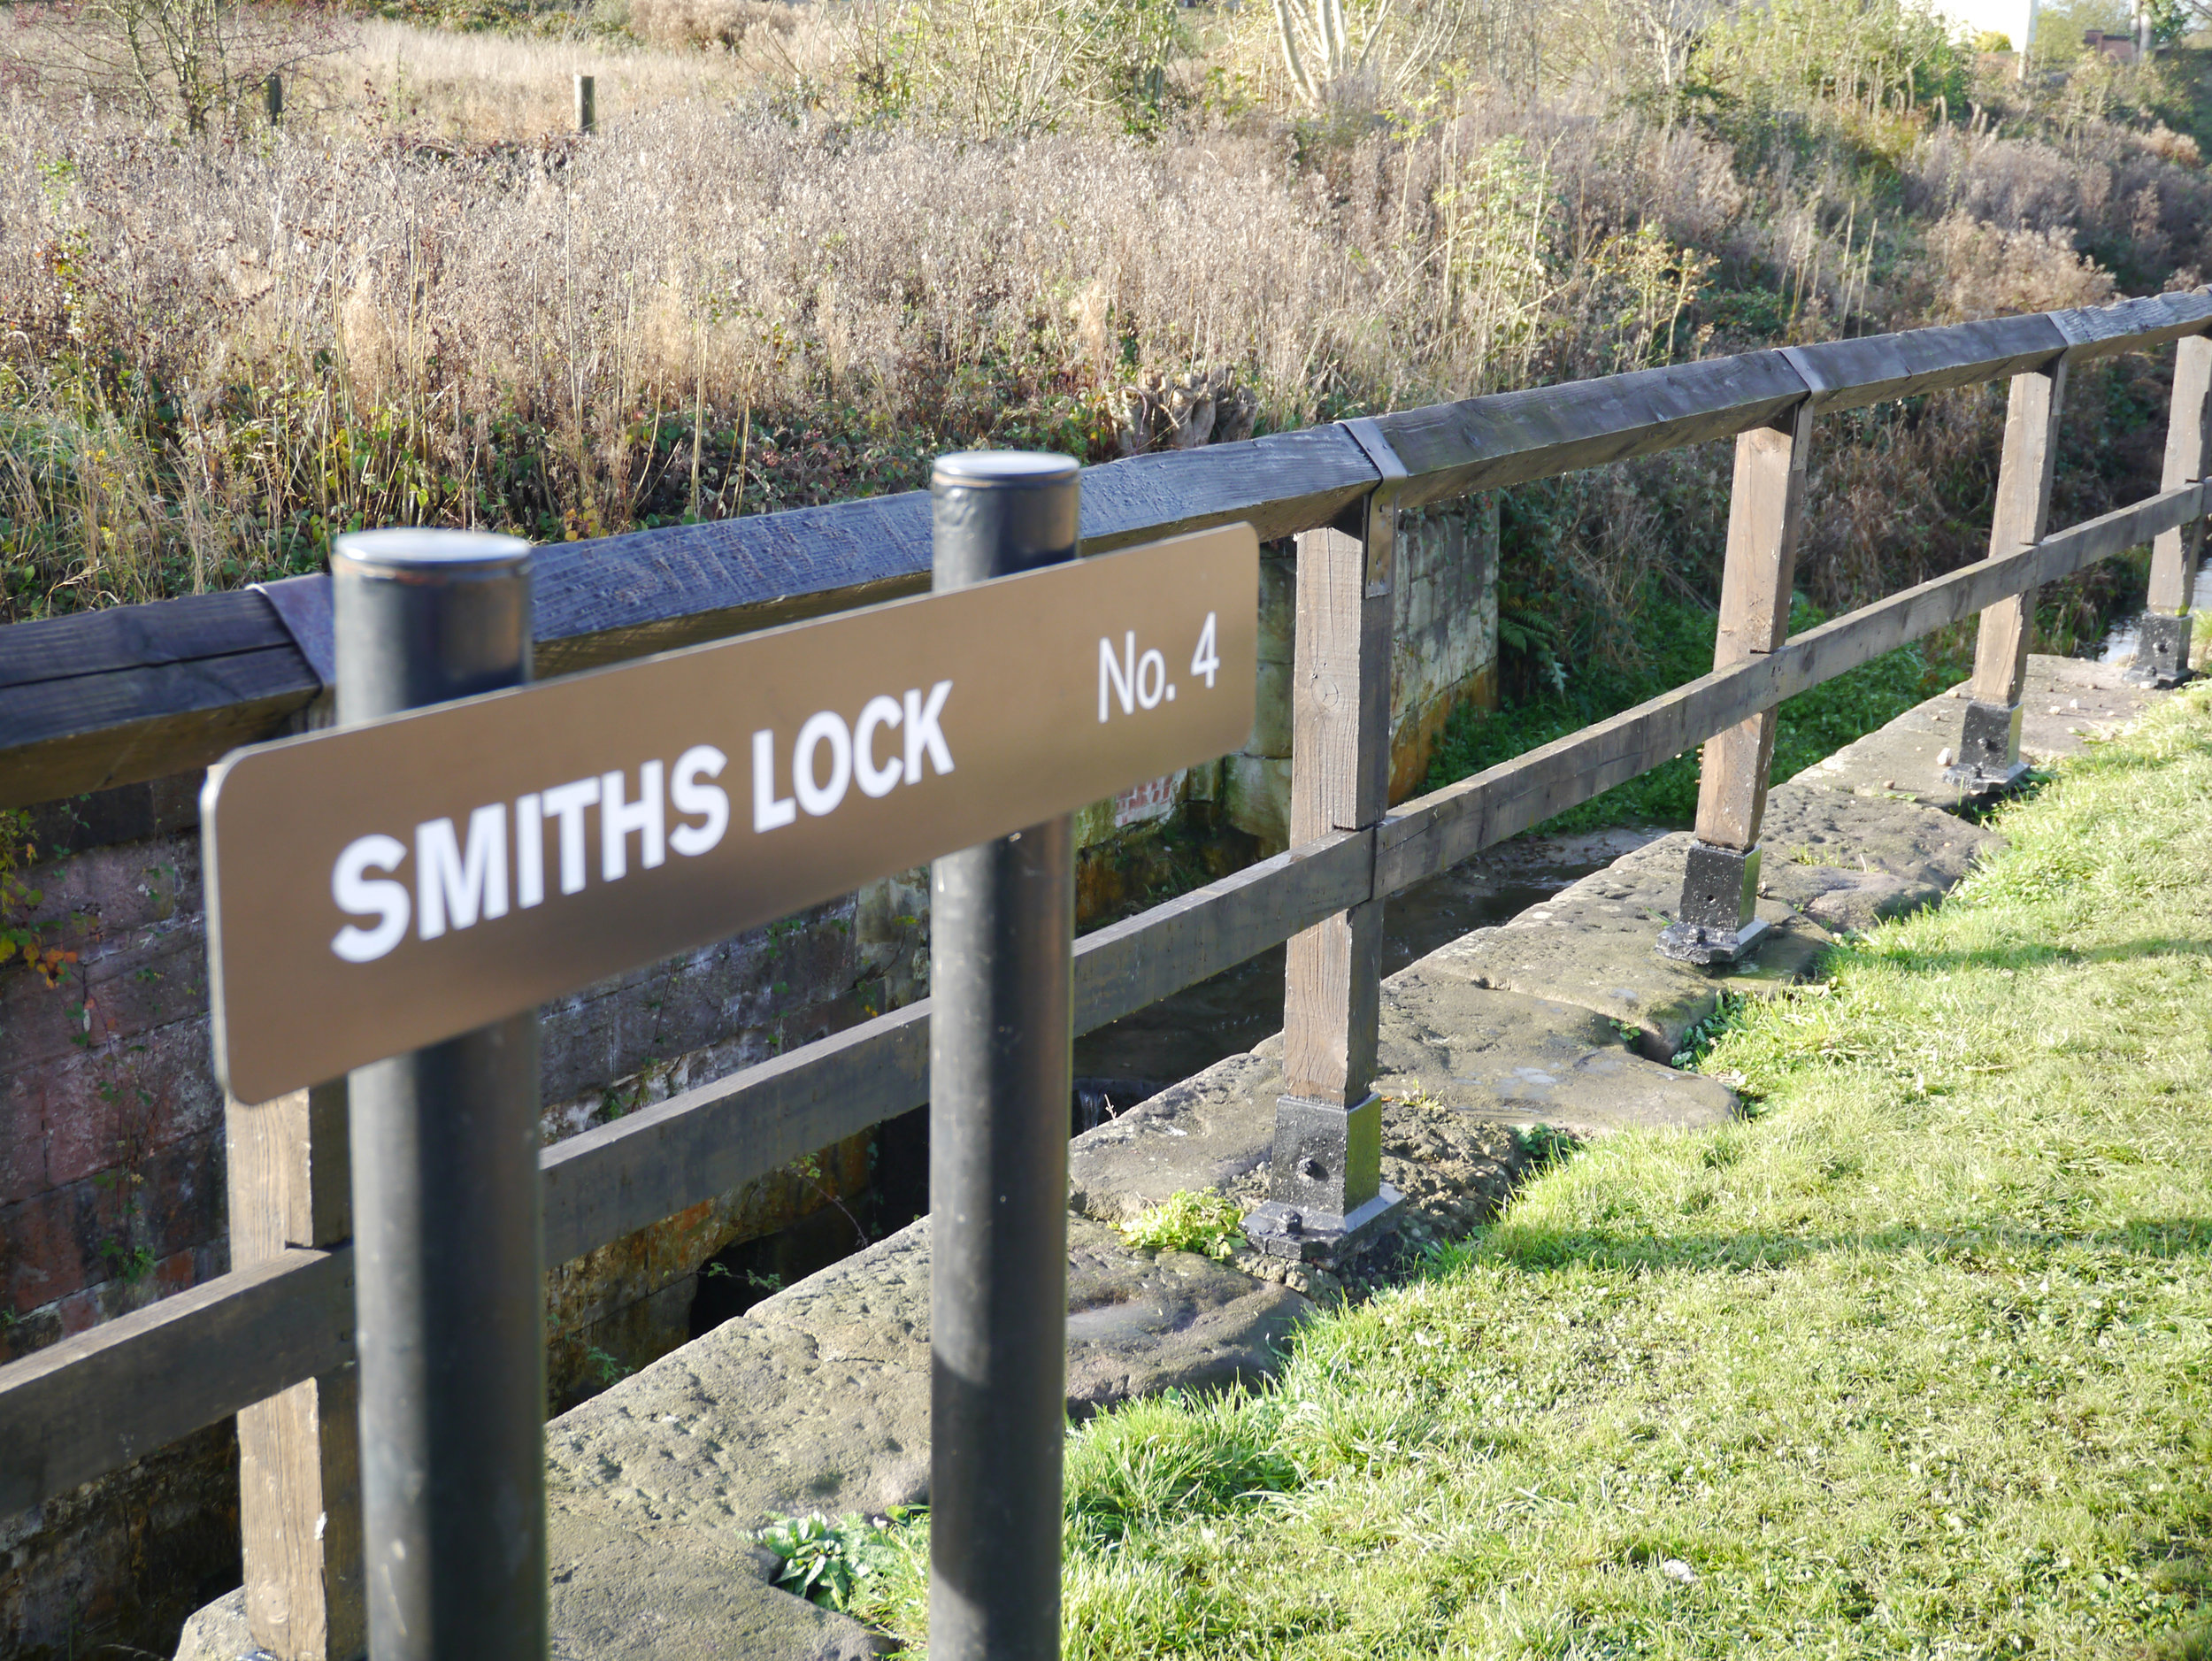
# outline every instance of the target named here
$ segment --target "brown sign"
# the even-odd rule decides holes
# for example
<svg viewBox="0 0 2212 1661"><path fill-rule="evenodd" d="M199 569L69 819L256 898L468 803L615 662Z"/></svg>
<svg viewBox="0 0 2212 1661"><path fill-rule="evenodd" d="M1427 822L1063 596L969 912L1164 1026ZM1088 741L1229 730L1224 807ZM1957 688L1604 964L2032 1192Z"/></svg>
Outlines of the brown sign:
<svg viewBox="0 0 2212 1661"><path fill-rule="evenodd" d="M1240 525L234 753L210 771L202 809L218 1068L234 1096L255 1103L461 1033L649 962L707 944L939 856L1048 819L1146 779L1233 750L1249 734L1256 682L1257 543Z"/></svg>

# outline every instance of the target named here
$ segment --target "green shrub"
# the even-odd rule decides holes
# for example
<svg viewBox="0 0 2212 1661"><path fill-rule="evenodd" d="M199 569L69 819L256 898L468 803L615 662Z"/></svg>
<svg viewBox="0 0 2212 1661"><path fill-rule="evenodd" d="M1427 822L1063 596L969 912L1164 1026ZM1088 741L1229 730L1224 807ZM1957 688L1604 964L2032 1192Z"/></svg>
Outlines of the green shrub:
<svg viewBox="0 0 2212 1661"><path fill-rule="evenodd" d="M1910 109L1942 97L1960 101L1968 95L1972 59L1947 16L1923 0L1768 0L1728 11L1702 39L1694 65L1708 82L1742 101L1779 110L1836 105L1880 113L1899 104Z"/></svg>
<svg viewBox="0 0 2212 1661"><path fill-rule="evenodd" d="M1591 664L1570 668L1552 654L1553 688L1495 711L1463 708L1447 724L1425 785L1433 790L1546 744L1710 672L1717 617L1688 602L1649 595L1635 616L1635 629L1647 656L1634 668ZM1902 648L1785 702L1780 707L1771 780L1785 780L1945 688L1964 674L1970 664L1939 639ZM1691 751L1554 818L1543 828L1559 834L1622 823L1683 824L1694 814L1698 786L1697 755ZM1502 645L1551 653L1537 619L1501 617ZM1825 619L1800 596L1793 603L1792 634L1801 633Z"/></svg>
<svg viewBox="0 0 2212 1661"><path fill-rule="evenodd" d="M1187 1251L1225 1259L1244 1246L1241 1211L1234 1200L1221 1193L1184 1190L1149 1208L1120 1227L1125 1242L1139 1250Z"/></svg>

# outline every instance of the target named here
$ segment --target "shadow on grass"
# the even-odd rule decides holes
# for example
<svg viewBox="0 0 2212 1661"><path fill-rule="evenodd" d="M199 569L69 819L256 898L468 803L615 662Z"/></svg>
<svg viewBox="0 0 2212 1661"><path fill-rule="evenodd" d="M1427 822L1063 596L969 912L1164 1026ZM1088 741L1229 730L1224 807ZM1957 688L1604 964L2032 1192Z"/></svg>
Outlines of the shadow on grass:
<svg viewBox="0 0 2212 1661"><path fill-rule="evenodd" d="M1901 944L1863 943L1855 948L1863 960L1911 972L1940 972L1969 968L2012 969L2055 965L2084 966L2162 957L2212 957L2212 939L2155 935L2085 949L2024 939L2017 944L1965 950L1924 950Z"/></svg>
<svg viewBox="0 0 2212 1661"><path fill-rule="evenodd" d="M1639 1235L1594 1231L1563 1232L1502 1223L1471 1241L1453 1260L1490 1259L1537 1273L1580 1265L1632 1268L1677 1265L1736 1270L1772 1269L1839 1252L1913 1254L1933 1260L1969 1261L2011 1253L2045 1253L2070 1249L2167 1259L2212 1254L2212 1218L2185 1217L2147 1219L2121 1228L2085 1233L2031 1229L2000 1223L1946 1228L1900 1227L1847 1234Z"/></svg>

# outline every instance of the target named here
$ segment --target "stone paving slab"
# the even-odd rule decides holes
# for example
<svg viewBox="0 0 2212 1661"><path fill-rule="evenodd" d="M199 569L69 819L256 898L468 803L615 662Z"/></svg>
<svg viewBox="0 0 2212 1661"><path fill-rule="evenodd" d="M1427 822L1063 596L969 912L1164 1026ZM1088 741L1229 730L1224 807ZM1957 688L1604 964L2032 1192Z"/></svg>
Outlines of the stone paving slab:
<svg viewBox="0 0 2212 1661"><path fill-rule="evenodd" d="M1803 977L1833 939L1831 932L1778 900L1762 899L1756 910L1770 928L1753 963L1740 967L1706 968L1662 957L1655 943L1678 906L1689 834L1677 833L1661 838L1501 926L1471 933L1425 959L1433 973L1455 976L1473 985L1581 1007L1637 1032L1637 1046L1646 1057L1663 1063L1678 1052L1687 1032L1713 1011L1722 989L1765 993Z"/></svg>
<svg viewBox="0 0 2212 1661"><path fill-rule="evenodd" d="M1079 1419L1122 1401L1171 1388L1207 1389L1272 1375L1281 1345L1311 1308L1303 1297L1279 1286L1261 1286L1217 1261L1186 1252L1141 1252L1125 1246L1116 1230L1079 1215L1069 1223L1067 1398L1070 1413ZM929 1220L926 1219L754 1307L749 1320L806 1332L825 1357L860 1357L902 1365L926 1376L929 1339Z"/></svg>
<svg viewBox="0 0 2212 1661"><path fill-rule="evenodd" d="M1939 773L1957 756L1967 693L1963 685L1916 707L1800 774L1798 781L1873 796L1893 796L1949 811L1962 805L1962 792L1940 781ZM2039 765L2111 735L2162 695L2150 688L2127 686L2120 666L2046 655L2031 655L2023 694L2022 757Z"/></svg>
<svg viewBox="0 0 2212 1661"><path fill-rule="evenodd" d="M1763 833L1762 895L1781 901L1834 933L1862 932L1876 922L1931 905L1964 878L1982 852L2002 842L1997 834L1944 811L1895 796L1857 795L1810 782L1804 774L1772 790Z"/></svg>
<svg viewBox="0 0 2212 1661"><path fill-rule="evenodd" d="M852 1619L772 1588L773 1556L723 1531L641 1529L610 1525L555 1499L549 1515L550 1661L661 1661L662 1657L777 1657L785 1661L870 1661L879 1650L868 1630Z"/></svg>
<svg viewBox="0 0 2212 1661"><path fill-rule="evenodd" d="M753 1531L775 1515L880 1511L927 1498L929 1428L929 1228L926 1219L769 1299L553 1421L547 1431L557 1657L856 1657L867 1652L862 1629L768 1586L774 1561L753 1544ZM1070 1218L1068 1407L1072 1417L1172 1388L1206 1389L1271 1375L1292 1332L1312 1309L1302 1295L1190 1253L1133 1251L1097 1221Z"/></svg>
<svg viewBox="0 0 2212 1661"><path fill-rule="evenodd" d="M1541 1123L1584 1136L1632 1126L1704 1125L1720 1122L1736 1111L1733 1095L1719 1084L1655 1064L1628 1050L1623 1033L1605 1017L1584 1008L1479 987L1442 967L1437 953L1385 981L1376 1090L1385 1096L1385 1179L1405 1191L1420 1178L1394 1162L1432 1168L1440 1163L1496 1164L1495 1137L1454 1135L1454 1118L1491 1126ZM1070 1152L1071 1204L1088 1216L1119 1221L1186 1188L1257 1196L1271 1150L1276 1100L1284 1089L1279 1034L1247 1054L1232 1057L1075 1140Z"/></svg>

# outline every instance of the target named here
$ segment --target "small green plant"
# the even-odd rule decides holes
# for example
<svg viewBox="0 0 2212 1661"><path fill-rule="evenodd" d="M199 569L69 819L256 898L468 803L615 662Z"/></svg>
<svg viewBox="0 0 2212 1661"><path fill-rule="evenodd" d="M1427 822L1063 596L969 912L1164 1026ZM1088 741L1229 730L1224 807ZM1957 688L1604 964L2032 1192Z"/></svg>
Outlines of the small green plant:
<svg viewBox="0 0 2212 1661"><path fill-rule="evenodd" d="M1609 1023L1624 1044L1633 1047L1641 1038L1641 1028L1632 1023L1613 1020Z"/></svg>
<svg viewBox="0 0 2212 1661"><path fill-rule="evenodd" d="M1742 995L1724 990L1719 995L1714 1010L1685 1033L1678 1050L1671 1058L1671 1066L1694 1073L1721 1036L1737 1024L1745 1002Z"/></svg>
<svg viewBox="0 0 2212 1661"><path fill-rule="evenodd" d="M146 1246L130 1247L119 1240L111 1239L101 1242L98 1252L107 1262L113 1278L127 1285L134 1285L144 1280L152 1271L156 1263L155 1254Z"/></svg>
<svg viewBox="0 0 2212 1661"><path fill-rule="evenodd" d="M1808 844L1801 844L1790 850L1788 856L1790 862L1802 865L1865 869L1863 855L1855 857L1837 847L1816 847Z"/></svg>
<svg viewBox="0 0 2212 1661"><path fill-rule="evenodd" d="M1183 1190L1148 1208L1120 1227L1126 1243L1140 1250L1187 1251L1225 1260L1247 1244L1241 1229L1242 1211L1233 1198L1221 1193Z"/></svg>
<svg viewBox="0 0 2212 1661"><path fill-rule="evenodd" d="M46 943L28 920L28 913L43 901L42 891L29 887L21 874L36 859L36 850L29 837L30 818L22 809L0 810L0 964L20 956L51 988L58 988L68 965L77 961L77 953Z"/></svg>
<svg viewBox="0 0 2212 1661"><path fill-rule="evenodd" d="M595 1345L587 1347L585 1353L587 1362L602 1384L611 1385L628 1376L634 1370L608 1350Z"/></svg>
<svg viewBox="0 0 2212 1661"><path fill-rule="evenodd" d="M1580 1141L1571 1133L1544 1123L1531 1123L1517 1127L1516 1133L1528 1172L1532 1173L1564 1162L1580 1149Z"/></svg>
<svg viewBox="0 0 2212 1661"><path fill-rule="evenodd" d="M882 1515L872 1517L847 1513L833 1522L818 1513L774 1519L755 1534L782 1563L774 1584L825 1607L841 1611L850 1607L857 1583L880 1569L897 1547L897 1533L925 1509L896 1505Z"/></svg>

